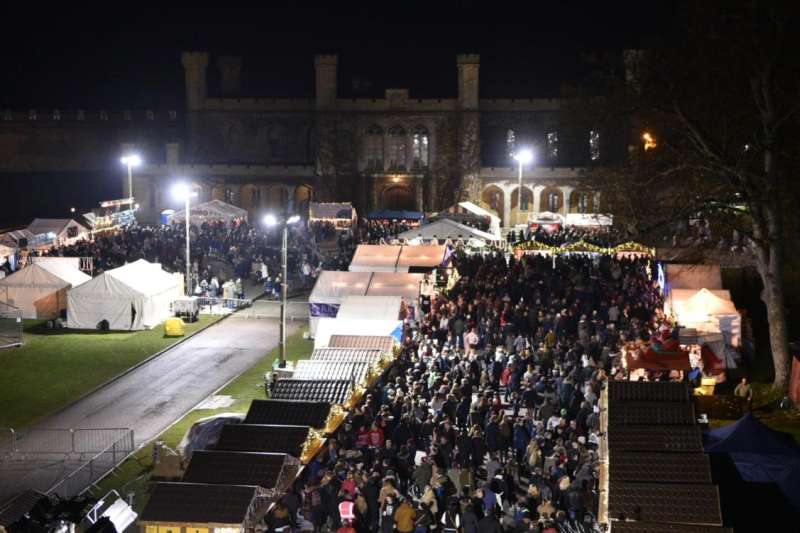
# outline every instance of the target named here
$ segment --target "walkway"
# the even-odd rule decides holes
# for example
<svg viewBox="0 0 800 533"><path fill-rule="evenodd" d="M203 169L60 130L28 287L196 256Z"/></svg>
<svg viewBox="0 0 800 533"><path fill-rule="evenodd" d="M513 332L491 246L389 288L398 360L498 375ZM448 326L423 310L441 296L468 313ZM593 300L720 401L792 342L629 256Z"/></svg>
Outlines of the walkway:
<svg viewBox="0 0 800 533"><path fill-rule="evenodd" d="M136 446L151 440L225 383L251 367L278 344L278 321L273 319L256 319L232 317L210 327L96 392L37 424L32 429L59 428L133 428ZM66 473L63 461L15 461L0 461L0 503L24 489L33 488L46 491ZM288 322L287 336L296 332L301 322Z"/></svg>

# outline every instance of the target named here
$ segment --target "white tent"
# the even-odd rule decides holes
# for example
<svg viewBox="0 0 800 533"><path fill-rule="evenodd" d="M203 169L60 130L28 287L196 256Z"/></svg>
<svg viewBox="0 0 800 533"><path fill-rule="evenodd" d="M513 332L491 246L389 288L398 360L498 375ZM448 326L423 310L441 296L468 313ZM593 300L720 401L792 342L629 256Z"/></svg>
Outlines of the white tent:
<svg viewBox="0 0 800 533"><path fill-rule="evenodd" d="M314 348L319 348L327 346L332 335L363 335L392 336L399 341L402 333L402 321L398 320L379 320L357 319L331 318L322 318L319 322L316 335L314 339Z"/></svg>
<svg viewBox="0 0 800 533"><path fill-rule="evenodd" d="M14 273L0 281L0 301L8 305L0 306L0 313L7 312L20 313L22 319L48 319L57 318L63 309L67 308L67 291L71 288L79 286L92 278L66 262L49 261L35 263Z"/></svg>
<svg viewBox="0 0 800 533"><path fill-rule="evenodd" d="M366 294L372 274L368 272L322 271L318 277L309 298L309 329L311 337L315 335L320 318L327 317L336 317L343 298L349 295L358 295L362 296Z"/></svg>
<svg viewBox="0 0 800 533"><path fill-rule="evenodd" d="M25 229L33 235L34 242L28 243L35 247L44 246L59 246L70 245L87 237L90 232L86 227L71 219L51 219L37 218Z"/></svg>
<svg viewBox="0 0 800 533"><path fill-rule="evenodd" d="M139 260L124 266L107 271L88 282L68 292L67 321L68 328L81 329L96 329L103 320L108 321L110 330L138 330L152 328L170 316L170 304L183 295L182 280L180 276L170 274L162 270L160 265Z"/></svg>
<svg viewBox="0 0 800 533"><path fill-rule="evenodd" d="M447 254L447 246L441 245L422 245L418 246L403 246L397 264L397 272L405 272L412 268L433 269L442 265L445 261Z"/></svg>
<svg viewBox="0 0 800 533"><path fill-rule="evenodd" d="M458 207L463 210L478 216L487 217L490 219L490 223L489 230L496 238L500 239L500 217L489 211L469 201L458 202Z"/></svg>
<svg viewBox="0 0 800 533"><path fill-rule="evenodd" d="M190 222L193 224L200 224L207 221L220 221L229 222L233 220L240 219L247 220L248 214L247 210L232 205L219 200L212 200L207 202L195 205L190 207ZM172 213L171 221L177 223L181 223L185 222L185 208Z"/></svg>
<svg viewBox="0 0 800 533"><path fill-rule="evenodd" d="M352 319L377 320L399 320L402 298L399 296L356 296L352 295L344 297L336 318L345 320Z"/></svg>
<svg viewBox="0 0 800 533"><path fill-rule="evenodd" d="M718 290L723 288L720 267L719 265L666 264L665 272L667 285L670 290L677 289L690 289L699 290L703 288L711 290Z"/></svg>
<svg viewBox="0 0 800 533"><path fill-rule="evenodd" d="M368 245L362 244L358 246L349 266L349 270L353 272L395 272L399 255L402 247L395 245Z"/></svg>
<svg viewBox="0 0 800 533"><path fill-rule="evenodd" d="M374 272L322 271L319 276L309 297L309 330L311 337L315 336L320 319L327 317L336 317L344 298L348 296L394 296L401 297L407 305L414 307L419 296L420 284L424 279L424 274L415 274L388 272Z"/></svg>
<svg viewBox="0 0 800 533"><path fill-rule="evenodd" d="M704 288L697 291L691 291L679 289L671 291L666 311L673 313L680 325L707 334L719 333L723 336L726 343L733 346L739 346L741 333L741 317L734 304L730 299L728 291L722 290L709 290Z"/></svg>
<svg viewBox="0 0 800 533"><path fill-rule="evenodd" d="M419 239L423 241L435 241L441 239L458 240L477 239L485 241L496 241L501 239L493 234L444 218L429 224L408 230L399 234L398 239Z"/></svg>

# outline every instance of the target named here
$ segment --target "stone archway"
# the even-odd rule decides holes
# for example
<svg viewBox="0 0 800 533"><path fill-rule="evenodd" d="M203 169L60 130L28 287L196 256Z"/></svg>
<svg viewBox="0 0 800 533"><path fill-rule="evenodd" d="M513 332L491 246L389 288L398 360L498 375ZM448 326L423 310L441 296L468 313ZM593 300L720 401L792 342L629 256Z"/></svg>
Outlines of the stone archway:
<svg viewBox="0 0 800 533"><path fill-rule="evenodd" d="M250 184L241 185L239 196L240 208L247 209L252 218L252 216L261 205L260 190L256 185Z"/></svg>
<svg viewBox="0 0 800 533"><path fill-rule="evenodd" d="M481 194L481 206L493 212L501 219L501 223L504 227L507 223L507 221L502 219L504 218L504 192L498 185L490 185L485 188Z"/></svg>
<svg viewBox="0 0 800 533"><path fill-rule="evenodd" d="M553 186L544 188L540 195L540 211L545 211L557 213L561 213L564 205L564 198L562 190L560 188Z"/></svg>
<svg viewBox="0 0 800 533"><path fill-rule="evenodd" d="M533 192L529 187L523 185L522 190L522 205L520 211L519 198L519 187L515 187L511 193L510 197L511 217L511 221L516 221L516 223L524 223L527 219L528 215L533 212L534 207Z"/></svg>
<svg viewBox="0 0 800 533"><path fill-rule="evenodd" d="M268 196L266 204L268 209L275 211L283 212L288 204L288 193L285 187L281 185L276 185L269 188Z"/></svg>
<svg viewBox="0 0 800 533"><path fill-rule="evenodd" d="M225 186L213 186L211 194L211 199L214 200L225 201Z"/></svg>
<svg viewBox="0 0 800 533"><path fill-rule="evenodd" d="M309 205L312 198L313 190L309 185L300 185L295 188L294 197L294 207L296 212L300 214L307 214Z"/></svg>
<svg viewBox="0 0 800 533"><path fill-rule="evenodd" d="M406 186L400 185L392 185L383 190L381 197L381 206L386 209L397 210L415 210L414 196Z"/></svg>

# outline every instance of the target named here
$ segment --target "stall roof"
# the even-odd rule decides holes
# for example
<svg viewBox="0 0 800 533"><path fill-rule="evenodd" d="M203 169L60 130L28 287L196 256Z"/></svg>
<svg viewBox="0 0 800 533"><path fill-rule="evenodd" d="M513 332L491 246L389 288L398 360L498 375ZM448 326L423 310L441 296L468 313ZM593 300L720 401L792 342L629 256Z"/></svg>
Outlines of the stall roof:
<svg viewBox="0 0 800 533"><path fill-rule="evenodd" d="M84 230L84 233L88 230L79 223L70 218L62 219L40 218L35 218L27 228L27 231L34 235L41 235L49 233L60 234L68 226L73 223L80 229Z"/></svg>
<svg viewBox="0 0 800 533"><path fill-rule="evenodd" d="M250 508L258 489L254 486L161 482L156 484L140 517L141 522L202 523L241 525L246 521Z"/></svg>
<svg viewBox="0 0 800 533"><path fill-rule="evenodd" d="M264 425L258 424L229 424L223 427L215 450L258 452L285 453L299 458L305 441L309 432L309 426Z"/></svg>
<svg viewBox="0 0 800 533"><path fill-rule="evenodd" d="M610 427L621 425L691 425L695 423L694 408L692 403L682 402L636 401L627 401L623 402L617 402L610 405L608 411Z"/></svg>
<svg viewBox="0 0 800 533"><path fill-rule="evenodd" d="M270 399L266 400L260 399L255 399L251 403L244 421L245 424L301 425L317 428L324 427L331 408L330 402L314 402Z"/></svg>
<svg viewBox="0 0 800 533"><path fill-rule="evenodd" d="M0 286L5 287L28 288L45 288L60 289L70 287L76 287L92 279L90 276L81 271L66 264L57 262L38 262L21 269L0 280Z"/></svg>
<svg viewBox="0 0 800 533"><path fill-rule="evenodd" d="M347 202L339 203L331 203L311 202L309 206L309 219L330 219L351 220L354 215L354 209L351 203Z"/></svg>
<svg viewBox="0 0 800 533"><path fill-rule="evenodd" d="M395 272L402 247L393 245L374 245L362 244L357 246L356 250L350 264L349 269L352 272Z"/></svg>
<svg viewBox="0 0 800 533"><path fill-rule="evenodd" d="M312 351L311 360L326 361L343 361L347 362L354 361L363 361L369 363L376 361L380 358L381 353L386 353L379 350L355 348L334 348L328 347L326 348L317 348Z"/></svg>
<svg viewBox="0 0 800 533"><path fill-rule="evenodd" d="M349 380L355 383L360 383L367 371L369 365L369 361L335 360L308 359L299 361L292 375L293 379L312 380Z"/></svg>
<svg viewBox="0 0 800 533"><path fill-rule="evenodd" d="M291 474L287 464L288 455L284 453L272 453L229 451L203 451L199 450L194 452L183 476L182 481L190 483L201 483L231 485L253 485L271 489L280 485L285 475Z"/></svg>
<svg viewBox="0 0 800 533"><path fill-rule="evenodd" d="M327 346L332 335L357 335L365 332L369 332L381 336L391 336L399 342L402 336L402 321L398 320L376 320L354 319L328 318L321 318L314 338L315 344L315 348L319 348Z"/></svg>
<svg viewBox="0 0 800 533"><path fill-rule="evenodd" d="M351 319L388 320L399 320L402 302L402 297L398 296L360 296L350 295L343 298L336 318L344 320Z"/></svg>
<svg viewBox="0 0 800 533"><path fill-rule="evenodd" d="M739 315L733 302L729 299L724 299L703 288L687 300L684 305L682 312L697 316L701 316L710 315L714 316L727 315Z"/></svg>
<svg viewBox="0 0 800 533"><path fill-rule="evenodd" d="M368 214L367 218L373 220L419 220L424 217L423 213L415 211L399 210L381 209L372 212Z"/></svg>
<svg viewBox="0 0 800 533"><path fill-rule="evenodd" d="M97 295L114 294L142 295L147 296L160 294L175 287L177 282L176 277L163 270L158 263L150 263L142 258L132 263L107 271L74 289L74 294L93 294Z"/></svg>
<svg viewBox="0 0 800 533"><path fill-rule="evenodd" d="M382 353L391 353L396 342L394 338L390 336L360 335L332 335L328 344L328 348L349 348L367 350L376 350Z"/></svg>
<svg viewBox="0 0 800 533"><path fill-rule="evenodd" d="M608 394L609 400L618 401L655 401L678 402L687 402L690 400L689 389L685 384L674 382L647 382L623 380L624 381L609 381L608 386L609 391Z"/></svg>
<svg viewBox="0 0 800 533"><path fill-rule="evenodd" d="M650 522L656 522L721 526L722 520L718 488L714 485L676 483L670 484L617 482L612 480L609 490L609 511L611 518L622 515Z"/></svg>
<svg viewBox="0 0 800 533"><path fill-rule="evenodd" d="M416 273L392 272L374 272L369 283L366 294L369 296L400 296L404 298L407 303L413 303L419 296L421 284L424 280L426 274Z"/></svg>
<svg viewBox="0 0 800 533"><path fill-rule="evenodd" d="M402 232L397 237L401 239L421 239L425 241L431 240L448 239L452 240L463 239L477 239L483 241L496 241L501 239L492 234L457 222L446 218L442 218L432 223Z"/></svg>
<svg viewBox="0 0 800 533"><path fill-rule="evenodd" d="M617 452L612 448L609 463L613 480L625 482L682 483L701 483L710 484L712 480L708 455L700 451L677 454L664 452L633 452L629 451Z"/></svg>
<svg viewBox="0 0 800 533"><path fill-rule="evenodd" d="M609 448L615 451L645 451L668 452L696 452L702 449L702 440L699 427L695 425L687 426L632 425L628 426L619 425L610 427L608 431L608 442Z"/></svg>
<svg viewBox="0 0 800 533"><path fill-rule="evenodd" d="M397 263L398 271L404 271L413 267L432 268L436 268L442 265L446 261L447 246L441 245L423 245L419 246L402 246Z"/></svg>
<svg viewBox="0 0 800 533"><path fill-rule="evenodd" d="M675 289L693 289L698 290L702 288L713 290L723 290L720 265L688 264L666 264L665 269L666 281L670 290Z"/></svg>
<svg viewBox="0 0 800 533"><path fill-rule="evenodd" d="M0 505L0 528L8 528L26 515L38 504L40 500L49 498L45 494L33 489L29 489L19 494L2 505Z"/></svg>
<svg viewBox="0 0 800 533"><path fill-rule="evenodd" d="M237 219L247 219L248 215L247 210L237 207L217 199L191 206L190 211L190 216L193 222L197 221L214 220L229 221ZM171 220L178 223L184 222L186 214L184 208L173 213Z"/></svg>
<svg viewBox="0 0 800 533"><path fill-rule="evenodd" d="M320 303L339 303L342 298L347 295L362 295L366 294L372 276L371 272L361 272L333 271L325 270L320 273L309 297L309 302Z"/></svg>
<svg viewBox="0 0 800 533"><path fill-rule="evenodd" d="M333 403L344 403L347 399L351 389L352 384L351 380L328 380L280 379L275 383L271 398L280 399L310 401L327 401Z"/></svg>

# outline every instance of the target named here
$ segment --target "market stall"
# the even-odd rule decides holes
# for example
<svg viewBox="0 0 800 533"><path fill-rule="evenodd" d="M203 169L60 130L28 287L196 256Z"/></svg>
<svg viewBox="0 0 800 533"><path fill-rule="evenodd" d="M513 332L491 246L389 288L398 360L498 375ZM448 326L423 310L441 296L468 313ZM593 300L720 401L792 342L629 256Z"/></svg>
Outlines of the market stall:
<svg viewBox="0 0 800 533"><path fill-rule="evenodd" d="M78 241L89 237L90 233L89 229L72 219L53 219L37 218L27 227L27 231L33 236L27 245L37 248L48 248L52 246L68 246Z"/></svg>
<svg viewBox="0 0 800 533"><path fill-rule="evenodd" d="M190 223L196 225L202 224L204 222L223 222L228 223L237 220L247 220L248 216L247 210L235 206L219 200L212 200L207 202L201 203L190 207ZM170 217L170 222L177 223L184 223L186 216L185 209L181 209L172 213Z"/></svg>
<svg viewBox="0 0 800 533"><path fill-rule="evenodd" d="M473 240L477 240L486 243L496 243L502 241L499 237L485 231L459 223L449 219L443 218L429 224L400 233L397 238L403 241L408 241L426 243L434 242L437 243L443 243L447 241L468 242Z"/></svg>
<svg viewBox="0 0 800 533"><path fill-rule="evenodd" d="M59 261L41 261L27 266L0 280L0 300L4 305L0 305L0 314L4 312L11 313L15 317L19 316L24 319L53 319L59 317L62 311L67 308L67 293L69 289L77 287L90 280L89 276L70 263Z"/></svg>
<svg viewBox="0 0 800 533"><path fill-rule="evenodd" d="M309 223L332 223L338 229L348 228L352 226L356 223L357 217L356 211L350 202L336 203L329 203L311 202L309 206Z"/></svg>
<svg viewBox="0 0 800 533"><path fill-rule="evenodd" d="M397 272L397 263L402 247L398 245L379 245L359 244L356 250L349 266L349 271L354 272Z"/></svg>
<svg viewBox="0 0 800 533"><path fill-rule="evenodd" d="M373 211L368 214L367 219L372 220L399 221L405 221L411 223L415 223L419 224L424 217L423 212L403 210L379 209L380 210Z"/></svg>

